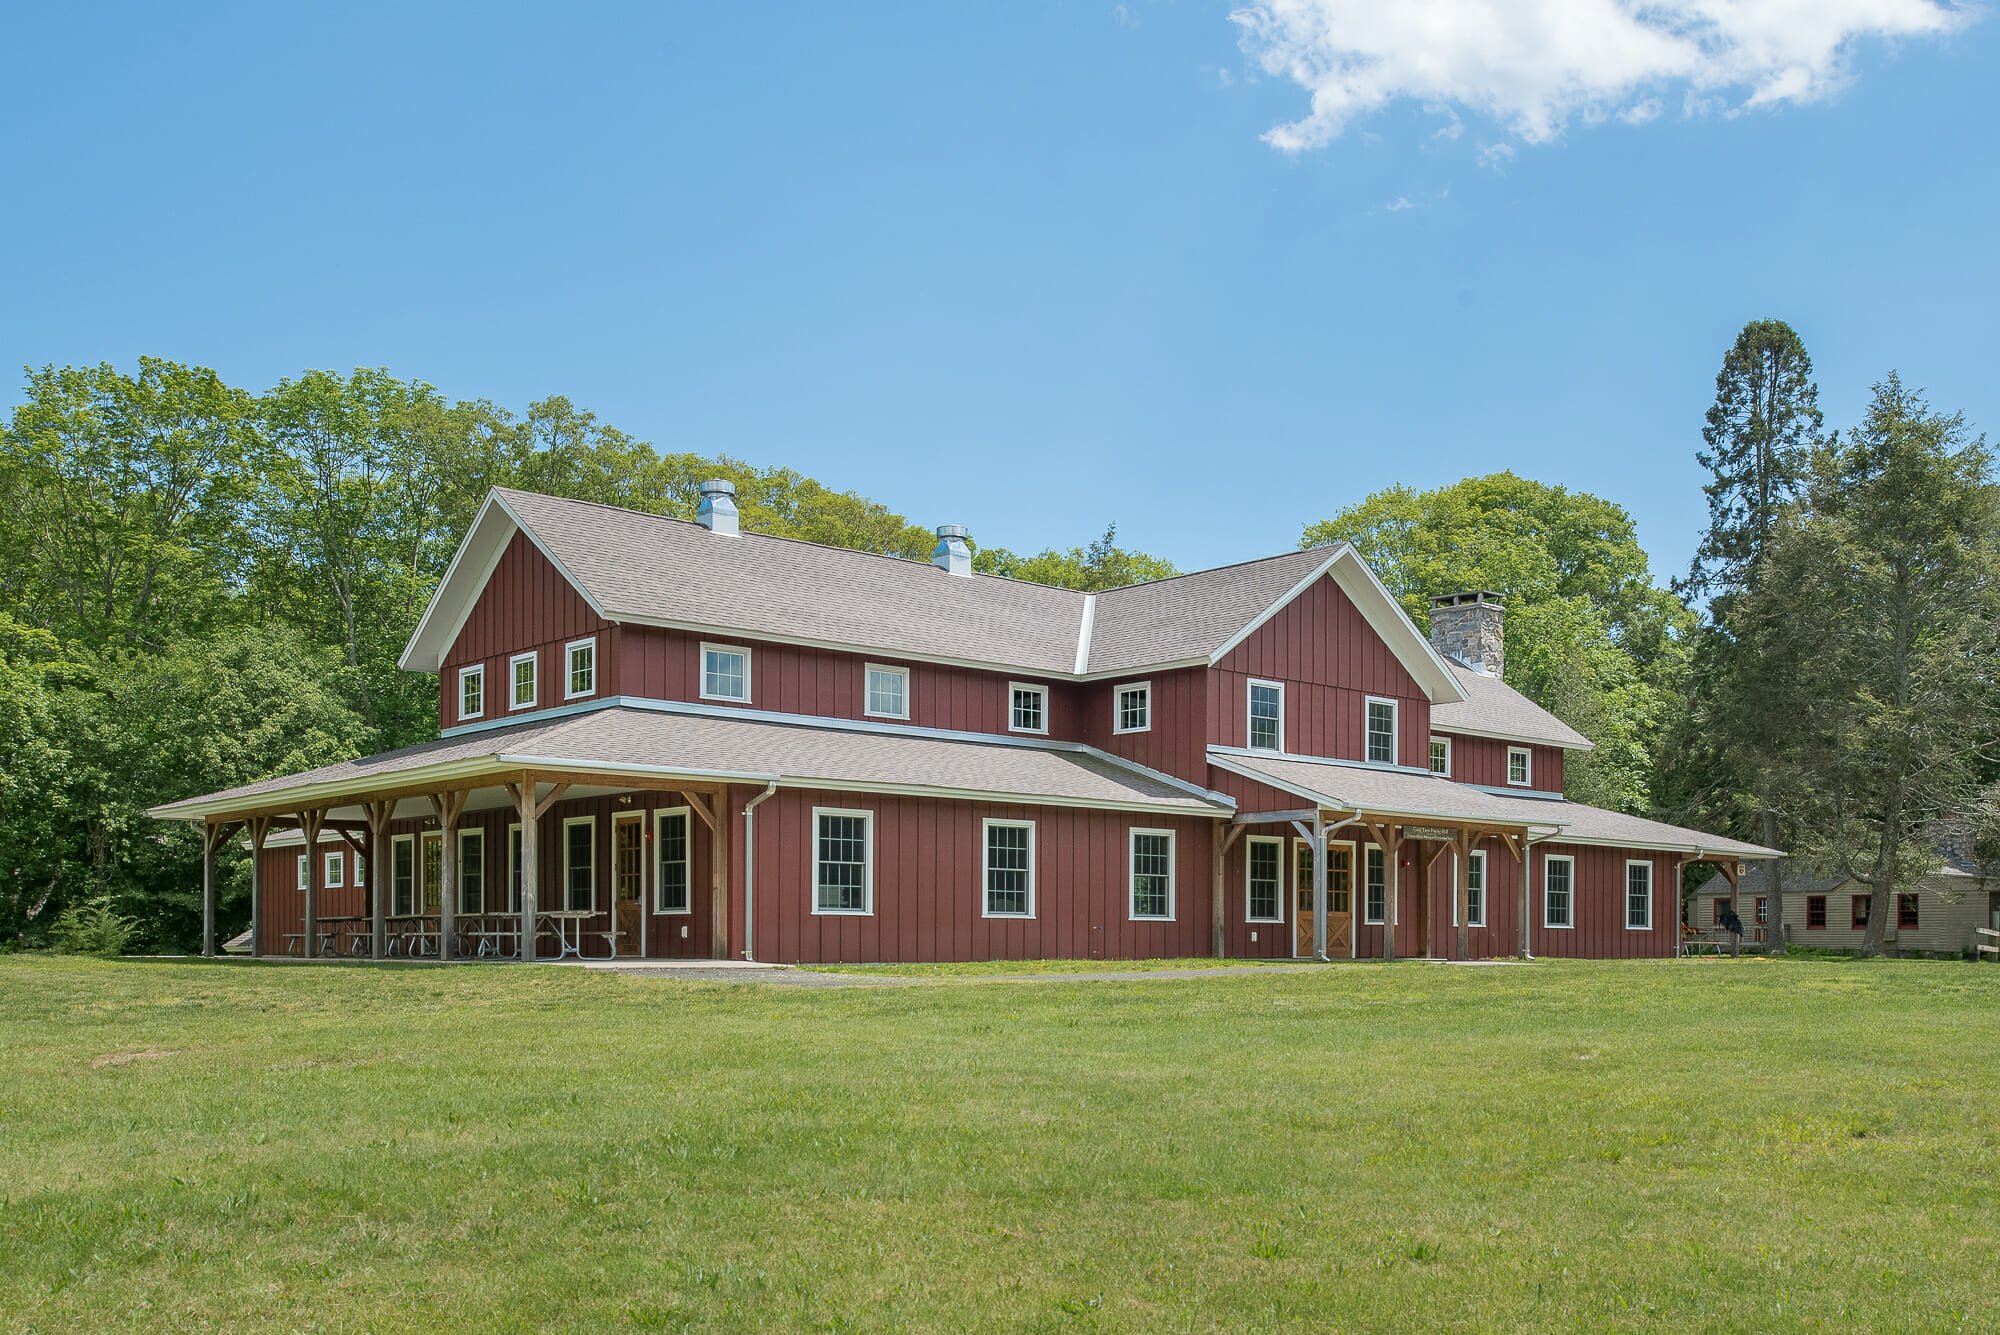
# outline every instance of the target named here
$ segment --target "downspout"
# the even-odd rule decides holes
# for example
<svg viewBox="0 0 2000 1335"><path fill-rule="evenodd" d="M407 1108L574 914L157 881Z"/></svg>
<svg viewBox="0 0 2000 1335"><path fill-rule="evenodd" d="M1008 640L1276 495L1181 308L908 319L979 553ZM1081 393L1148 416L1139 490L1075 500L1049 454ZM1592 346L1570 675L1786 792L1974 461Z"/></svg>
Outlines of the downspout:
<svg viewBox="0 0 2000 1335"><path fill-rule="evenodd" d="M772 779L764 791L747 803L744 809L745 830L744 839L746 916L743 955L744 961L754 960L754 883L755 869L754 814L756 807L773 795L779 786L777 780Z"/></svg>
<svg viewBox="0 0 2000 1335"><path fill-rule="evenodd" d="M1522 961L1532 961L1531 930L1534 889L1532 882L1532 851L1535 846L1556 837L1558 831L1532 839L1523 837L1520 881L1521 891L1521 936L1518 953ZM1572 921L1574 921L1574 903L1576 891L1572 875Z"/></svg>

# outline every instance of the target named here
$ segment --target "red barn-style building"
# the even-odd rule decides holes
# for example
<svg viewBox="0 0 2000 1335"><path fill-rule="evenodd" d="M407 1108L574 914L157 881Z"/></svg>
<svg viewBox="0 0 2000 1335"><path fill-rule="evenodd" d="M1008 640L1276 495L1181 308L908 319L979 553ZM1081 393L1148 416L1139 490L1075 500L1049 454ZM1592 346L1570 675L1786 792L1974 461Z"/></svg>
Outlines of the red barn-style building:
<svg viewBox="0 0 2000 1335"><path fill-rule="evenodd" d="M707 483L696 523L506 489L488 496L401 659L403 668L439 674L442 729L435 741L164 805L154 816L204 821L210 846L205 950L213 952L213 852L239 834L254 848L252 940L258 954L466 957L695 957L791 962L1160 957L1671 956L1679 949L1681 867L1778 856L1770 849L1563 800L1564 759L1588 740L1503 683L1503 607L1487 592L1437 600L1426 638L1349 546L1315 548L1091 595L973 573L964 530L944 527L930 564L740 532L728 483Z"/></svg>

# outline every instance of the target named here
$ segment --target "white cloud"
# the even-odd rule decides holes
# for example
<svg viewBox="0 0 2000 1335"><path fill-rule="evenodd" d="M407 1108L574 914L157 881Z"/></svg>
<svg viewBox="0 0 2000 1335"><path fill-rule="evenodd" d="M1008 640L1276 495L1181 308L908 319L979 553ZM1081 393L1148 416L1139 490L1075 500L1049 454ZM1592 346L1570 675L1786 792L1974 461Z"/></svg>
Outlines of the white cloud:
<svg viewBox="0 0 2000 1335"><path fill-rule="evenodd" d="M1513 145L1504 143L1482 144L1477 152L1477 161L1480 166L1498 171L1506 166L1516 156L1517 151Z"/></svg>
<svg viewBox="0 0 2000 1335"><path fill-rule="evenodd" d="M1852 46L1863 39L1942 35L1972 20L1973 11L1937 0L1258 0L1232 13L1245 49L1267 72L1292 80L1312 95L1309 115L1266 132L1265 141L1289 153L1318 148L1338 137L1352 121L1401 100L1487 117L1527 142L1551 141L1573 119L1595 124L1613 116L1638 124L1658 116L1661 92L1679 86L1688 113L1717 106L1737 110L1820 100L1845 85Z"/></svg>
<svg viewBox="0 0 2000 1335"><path fill-rule="evenodd" d="M1399 196L1384 207L1387 212L1398 212L1412 209L1416 206L1405 196Z"/></svg>

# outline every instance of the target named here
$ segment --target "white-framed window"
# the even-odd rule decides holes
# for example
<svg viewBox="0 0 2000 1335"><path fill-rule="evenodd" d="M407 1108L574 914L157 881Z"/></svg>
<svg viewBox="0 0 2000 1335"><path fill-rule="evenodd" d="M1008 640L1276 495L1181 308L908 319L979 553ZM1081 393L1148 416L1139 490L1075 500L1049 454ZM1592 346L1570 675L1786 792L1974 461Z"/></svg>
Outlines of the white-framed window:
<svg viewBox="0 0 2000 1335"><path fill-rule="evenodd" d="M1035 871L1036 827L1034 822L988 818L982 821L983 839L982 882L983 892L982 916L1032 918L1035 914Z"/></svg>
<svg viewBox="0 0 2000 1335"><path fill-rule="evenodd" d="M742 703L751 701L751 651L746 647L707 643L700 645L701 663L701 679L700 694L702 698Z"/></svg>
<svg viewBox="0 0 2000 1335"><path fill-rule="evenodd" d="M596 908L595 843L596 818L592 816L578 816L563 819L564 908L571 912L587 912Z"/></svg>
<svg viewBox="0 0 2000 1335"><path fill-rule="evenodd" d="M522 846L522 825L516 822L508 825L507 859L508 912L520 913L522 896L521 862Z"/></svg>
<svg viewBox="0 0 2000 1335"><path fill-rule="evenodd" d="M1544 928L1573 928L1574 859L1571 855L1545 855L1543 876Z"/></svg>
<svg viewBox="0 0 2000 1335"><path fill-rule="evenodd" d="M1509 785L1518 786L1529 786L1532 780L1532 752L1528 747L1511 747L1507 748L1506 780Z"/></svg>
<svg viewBox="0 0 2000 1335"><path fill-rule="evenodd" d="M1398 743L1397 729L1399 706L1397 700L1378 697L1367 697L1364 704L1365 736L1364 758L1371 763L1397 764Z"/></svg>
<svg viewBox="0 0 2000 1335"><path fill-rule="evenodd" d="M484 712L484 664L461 667L458 674L458 717L462 722L482 717Z"/></svg>
<svg viewBox="0 0 2000 1335"><path fill-rule="evenodd" d="M485 912L485 829L477 826L457 830L458 841L456 885L459 914L481 914Z"/></svg>
<svg viewBox="0 0 2000 1335"><path fill-rule="evenodd" d="M1430 739L1429 748L1429 767L1431 773L1442 776L1449 776L1451 772L1451 742L1449 738L1435 736Z"/></svg>
<svg viewBox="0 0 2000 1335"><path fill-rule="evenodd" d="M1647 860L1628 860L1625 864L1626 892L1625 926L1628 930L1647 931L1652 927L1652 898L1653 864Z"/></svg>
<svg viewBox="0 0 2000 1335"><path fill-rule="evenodd" d="M565 699L589 696L595 693L596 638L591 637L568 643L565 648Z"/></svg>
<svg viewBox="0 0 2000 1335"><path fill-rule="evenodd" d="M654 912L662 914L687 914L691 912L691 869L690 810L684 806L657 810L655 817L656 876Z"/></svg>
<svg viewBox="0 0 2000 1335"><path fill-rule="evenodd" d="M509 661L509 708L513 711L536 706L538 695L537 670L538 656L536 652L530 651L512 656Z"/></svg>
<svg viewBox="0 0 2000 1335"><path fill-rule="evenodd" d="M1009 730L1024 733L1046 734L1049 730L1048 706L1049 690L1045 685L1017 682L1009 682Z"/></svg>
<svg viewBox="0 0 2000 1335"><path fill-rule="evenodd" d="M1113 733L1130 733L1150 730L1150 681L1118 685L1113 692L1114 708Z"/></svg>
<svg viewBox="0 0 2000 1335"><path fill-rule="evenodd" d="M297 886L298 890L303 891L308 888L309 867L308 854L300 853L296 858Z"/></svg>
<svg viewBox="0 0 2000 1335"><path fill-rule="evenodd" d="M444 844L442 831L426 831L419 837L419 870L416 909L417 913L425 913L440 905L443 872Z"/></svg>
<svg viewBox="0 0 2000 1335"><path fill-rule="evenodd" d="M1284 921L1284 900L1282 879L1283 839L1265 836L1250 836L1245 839L1246 853L1246 921L1255 923Z"/></svg>
<svg viewBox="0 0 2000 1335"><path fill-rule="evenodd" d="M897 719L909 719L910 672L908 668L869 663L865 667L865 689L864 712L867 716Z"/></svg>
<svg viewBox="0 0 2000 1335"><path fill-rule="evenodd" d="M417 912L417 853L415 836L410 834L396 835L391 839L390 877L390 913L397 916L410 916Z"/></svg>
<svg viewBox="0 0 2000 1335"><path fill-rule="evenodd" d="M326 851L322 853L323 861L323 888L339 888L345 884L346 858L344 851Z"/></svg>
<svg viewBox="0 0 2000 1335"><path fill-rule="evenodd" d="M1282 751L1284 747L1283 715L1284 711L1284 687L1282 683L1252 679L1247 684L1247 746L1252 749Z"/></svg>
<svg viewBox="0 0 2000 1335"><path fill-rule="evenodd" d="M1384 923L1387 915L1387 864L1382 847L1372 844L1365 847L1363 858L1363 920L1365 924L1379 925Z"/></svg>
<svg viewBox="0 0 2000 1335"><path fill-rule="evenodd" d="M818 915L867 915L872 913L873 864L872 835L873 815L872 811L814 807L813 812L813 914Z"/></svg>
<svg viewBox="0 0 2000 1335"><path fill-rule="evenodd" d="M1466 877L1467 924L1472 927L1486 927L1487 921L1486 881L1487 854L1483 849L1470 852L1467 860Z"/></svg>
<svg viewBox="0 0 2000 1335"><path fill-rule="evenodd" d="M1132 828L1129 835L1130 917L1136 920L1169 920L1175 917L1175 833L1170 830Z"/></svg>

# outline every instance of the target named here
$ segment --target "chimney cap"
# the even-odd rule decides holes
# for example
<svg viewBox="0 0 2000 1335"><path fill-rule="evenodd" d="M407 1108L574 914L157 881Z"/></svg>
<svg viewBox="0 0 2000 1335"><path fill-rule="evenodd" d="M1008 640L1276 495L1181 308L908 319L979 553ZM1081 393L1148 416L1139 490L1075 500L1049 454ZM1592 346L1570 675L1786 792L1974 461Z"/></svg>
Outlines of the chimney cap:
<svg viewBox="0 0 2000 1335"><path fill-rule="evenodd" d="M937 537L944 539L950 539L965 540L970 536L967 527L953 524L939 525L935 531Z"/></svg>
<svg viewBox="0 0 2000 1335"><path fill-rule="evenodd" d="M1486 590L1475 590L1431 597L1431 605L1435 608L1485 603L1498 605L1503 603L1502 595L1498 591Z"/></svg>
<svg viewBox="0 0 2000 1335"><path fill-rule="evenodd" d="M705 480L700 483L698 489L700 495L705 496L718 495L735 496L735 486L733 481L718 478Z"/></svg>

